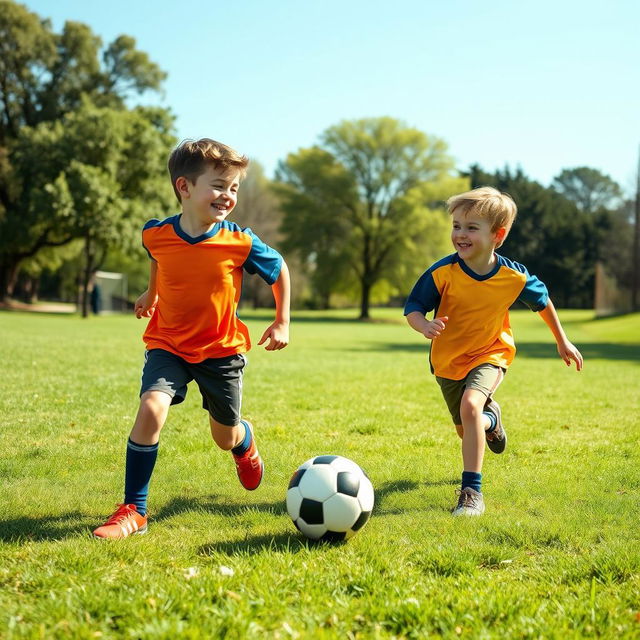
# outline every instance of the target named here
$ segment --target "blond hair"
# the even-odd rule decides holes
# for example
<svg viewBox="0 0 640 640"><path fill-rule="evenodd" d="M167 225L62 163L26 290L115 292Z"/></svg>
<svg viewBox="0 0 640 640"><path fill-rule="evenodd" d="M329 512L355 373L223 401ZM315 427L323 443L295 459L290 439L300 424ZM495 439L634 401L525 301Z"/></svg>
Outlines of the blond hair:
<svg viewBox="0 0 640 640"><path fill-rule="evenodd" d="M491 231L495 233L499 228L504 227L506 232L497 247L501 246L509 232L517 214L517 206L509 194L503 193L492 187L485 186L451 197L447 201L447 205L450 215L458 209L465 217L470 213L481 218L488 220L491 226Z"/></svg>
<svg viewBox="0 0 640 640"><path fill-rule="evenodd" d="M196 141L192 140L185 140L171 153L168 163L168 167L173 188L177 198L181 202L179 192L176 186L176 182L179 177L184 177L194 184L199 176L206 171L208 166L213 166L217 169L225 170L233 168L238 169L241 179L245 177L249 162L248 158L227 145L208 138L203 138Z"/></svg>

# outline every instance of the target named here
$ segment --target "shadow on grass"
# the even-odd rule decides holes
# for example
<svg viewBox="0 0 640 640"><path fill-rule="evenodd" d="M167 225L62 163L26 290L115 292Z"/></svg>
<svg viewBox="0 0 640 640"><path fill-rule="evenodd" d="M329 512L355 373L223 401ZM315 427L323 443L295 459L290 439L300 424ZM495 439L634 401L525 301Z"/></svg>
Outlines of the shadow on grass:
<svg viewBox="0 0 640 640"><path fill-rule="evenodd" d="M625 360L640 364L640 345L632 344L608 343L584 343L576 345L586 361L595 359L614 360ZM517 350L517 356L532 358L542 358L557 359L558 355L554 343L516 342ZM396 351L423 353L427 356L428 350L428 344L416 343L369 343L368 346L357 349L353 351L375 351L379 352Z"/></svg>
<svg viewBox="0 0 640 640"><path fill-rule="evenodd" d="M370 324L404 324L403 318L398 319L390 318L375 317L364 320L358 318L356 313L352 316L328 316L322 315L317 317L309 316L297 316L294 314L291 320L293 324L311 323L318 324L351 324L355 325ZM239 315L243 321L273 322L274 316L266 313L245 313L244 316L241 309Z"/></svg>
<svg viewBox="0 0 640 640"><path fill-rule="evenodd" d="M6 520L0 520L0 542L15 542L59 540L75 535L82 534L91 526L97 526L95 520L80 512L68 512L61 515L40 517L23 517Z"/></svg>
<svg viewBox="0 0 640 640"><path fill-rule="evenodd" d="M51 516L39 517L23 517L0 521L0 542L8 543L15 542L60 540L80 534L84 535L104 520L104 514L99 514L94 517L77 511ZM228 518L240 517L246 514L261 512L276 515L286 515L286 507L283 500L242 504L229 503L228 497L214 494L206 496L172 499L156 513L151 514L152 522L159 522L187 512L206 511L221 515ZM334 546L341 543L330 543L311 541L292 530L292 533L273 536L247 536L241 540L201 546L200 553L206 555L215 552L236 553L252 549L268 549L280 552L295 552L305 549L310 549L325 545ZM406 508L385 508L384 503L392 494L407 493L423 487L448 486L457 484L459 479L442 479L426 482L419 482L411 480L399 480L385 483L375 488L375 503L373 513L378 515L402 513L411 510ZM427 504L420 509L429 509Z"/></svg>
<svg viewBox="0 0 640 640"><path fill-rule="evenodd" d="M438 510L442 510L441 506L422 503L417 508L405 507L385 507L385 502L391 495L400 493L405 494L418 489L428 487L451 486L459 486L460 478L453 478L451 479L442 479L430 481L419 482L411 480L401 480L389 482L375 488L375 503L373 513L375 515L393 515L417 510L421 511Z"/></svg>
<svg viewBox="0 0 640 640"><path fill-rule="evenodd" d="M218 553L230 555L261 551L281 553L295 553L312 549L333 548L346 542L326 542L309 540L294 531L289 534L269 535L251 535L246 531L244 538L231 541L217 542L201 546L198 551L199 555L209 556ZM385 500L391 495L401 493L405 494L424 487L453 486L459 484L459 479L443 479L426 482L420 482L404 479L385 483L375 488L375 500L373 516L403 513L412 510L405 507L388 509L384 507ZM236 516L248 511L268 511L272 513L287 513L283 502L257 504L241 507L229 505L217 505L213 508L227 516ZM172 510L173 501L166 509L161 510L157 519L173 515L177 512ZM207 501L198 500L191 508L208 508L212 505ZM423 505L420 510L444 510L440 507Z"/></svg>
<svg viewBox="0 0 640 640"><path fill-rule="evenodd" d="M244 538L231 541L218 542L202 545L198 550L198 555L209 556L219 553L231 556L250 552L253 553L265 551L273 553L297 553L317 549L331 549L343 545L345 541L331 542L315 541L306 538L301 534L292 529L291 534L265 535L250 535L246 534Z"/></svg>
<svg viewBox="0 0 640 640"><path fill-rule="evenodd" d="M277 515L287 512L283 501L265 502L249 502L242 504L229 503L229 497L214 494L206 496L174 498L158 511L152 514L153 519L156 523L183 513L202 510L228 517L234 517L253 512L266 512Z"/></svg>
<svg viewBox="0 0 640 640"><path fill-rule="evenodd" d="M53 516L37 517L22 517L6 520L0 520L0 542L14 542L60 540L79 534L85 535L106 520L104 512L93 517L81 512L69 512ZM286 513L286 509L283 501L255 503L250 503L241 505L229 504L227 497L212 495L211 496L188 498L175 498L158 511L150 513L150 522L159 522L185 512L203 510L229 517L237 517L250 512L268 512L274 514Z"/></svg>
<svg viewBox="0 0 640 640"><path fill-rule="evenodd" d="M625 360L640 363L640 345L632 344L608 343L585 343L577 345L585 360L599 359L612 360ZM537 343L521 343L516 345L520 355L531 358L558 358L557 352L553 344Z"/></svg>

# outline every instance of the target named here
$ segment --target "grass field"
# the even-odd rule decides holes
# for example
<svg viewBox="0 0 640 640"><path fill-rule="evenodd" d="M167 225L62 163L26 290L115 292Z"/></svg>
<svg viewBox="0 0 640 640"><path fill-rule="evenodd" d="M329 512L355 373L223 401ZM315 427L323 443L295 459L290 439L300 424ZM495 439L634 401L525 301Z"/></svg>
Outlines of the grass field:
<svg viewBox="0 0 640 640"><path fill-rule="evenodd" d="M565 328L586 359L580 375L560 362L549 332L536 314L524 311L511 314L520 351L498 395L509 436L509 449L499 457L487 451L484 470L485 516L471 520L450 517L461 470L459 443L426 362L426 342L403 323L400 310L374 311L375 323L352 322L353 312L296 314L289 348L273 354L254 348L245 377L244 414L254 422L268 474L255 494L240 489L230 455L214 449L195 387L184 404L173 409L162 435L158 462L151 486L149 535L104 543L89 535L121 499L125 443L136 408L142 353L142 322L129 317L81 318L1 312L0 476L2 489L0 524L0 638L473 638L639 638L640 627L640 315L595 321L584 311L561 312ZM349 456L365 468L377 492L374 514L364 530L345 545L314 545L301 538L289 520L283 503L289 478L300 462L321 452ZM271 320L268 313L243 313L256 339Z"/></svg>

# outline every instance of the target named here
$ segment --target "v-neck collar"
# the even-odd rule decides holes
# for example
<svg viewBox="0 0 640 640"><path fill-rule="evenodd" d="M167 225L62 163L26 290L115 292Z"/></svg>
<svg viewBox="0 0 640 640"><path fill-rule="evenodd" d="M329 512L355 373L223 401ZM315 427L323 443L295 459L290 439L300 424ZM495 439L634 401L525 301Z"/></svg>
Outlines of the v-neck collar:
<svg viewBox="0 0 640 640"><path fill-rule="evenodd" d="M464 261L462 258L458 257L458 262L462 270L469 276L474 279L478 281L483 281L489 279L495 275L499 271L501 264L498 256L496 254L496 263L492 269L487 274L481 275L472 270Z"/></svg>
<svg viewBox="0 0 640 640"><path fill-rule="evenodd" d="M209 231L196 237L192 237L183 230L180 225L180 220L183 214L177 214L174 218L173 223L173 227L176 234L177 235L186 242L193 245L210 238L217 234L221 227L221 223L219 222L215 223Z"/></svg>

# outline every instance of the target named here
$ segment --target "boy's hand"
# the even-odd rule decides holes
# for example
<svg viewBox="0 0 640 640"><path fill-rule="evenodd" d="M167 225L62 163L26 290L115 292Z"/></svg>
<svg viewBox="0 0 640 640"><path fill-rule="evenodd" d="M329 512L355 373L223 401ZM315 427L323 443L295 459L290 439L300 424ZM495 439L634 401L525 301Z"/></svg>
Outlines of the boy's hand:
<svg viewBox="0 0 640 640"><path fill-rule="evenodd" d="M579 350L568 340L557 342L557 349L560 356L566 364L569 367L572 359L576 364L577 371L581 371L583 367L583 358Z"/></svg>
<svg viewBox="0 0 640 640"><path fill-rule="evenodd" d="M142 294L139 297L135 302L134 311L136 318L147 317L151 317L155 311L155 308L158 300L158 296L151 298L147 290Z"/></svg>
<svg viewBox="0 0 640 640"><path fill-rule="evenodd" d="M441 335L442 331L444 331L446 327L446 323L448 322L448 316L441 317L435 318L431 321L427 322L426 326L422 332L425 337L429 339L434 339Z"/></svg>
<svg viewBox="0 0 640 640"><path fill-rule="evenodd" d="M285 348L289 342L289 324L285 322L281 322L275 321L266 329L257 345L262 345L269 338L269 343L265 346L265 350L279 350Z"/></svg>

